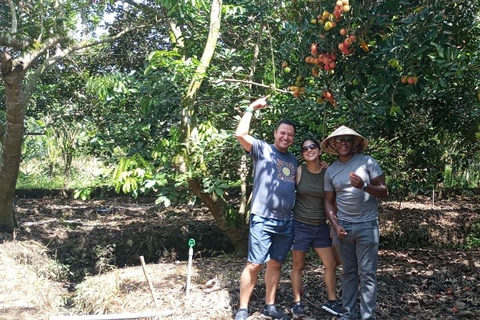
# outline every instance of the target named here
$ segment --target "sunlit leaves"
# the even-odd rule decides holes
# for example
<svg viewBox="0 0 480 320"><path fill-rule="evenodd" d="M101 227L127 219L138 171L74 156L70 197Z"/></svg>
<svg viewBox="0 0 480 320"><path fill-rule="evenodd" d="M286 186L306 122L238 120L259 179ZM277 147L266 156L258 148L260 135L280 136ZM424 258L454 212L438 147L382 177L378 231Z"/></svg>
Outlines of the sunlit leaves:
<svg viewBox="0 0 480 320"><path fill-rule="evenodd" d="M193 57L186 60L178 53L174 51L158 50L150 53L146 60L149 62L145 71L145 75L156 76L150 74L155 71L159 73L169 73L171 81L178 81L186 84L191 78L193 72L199 64L199 61Z"/></svg>
<svg viewBox="0 0 480 320"><path fill-rule="evenodd" d="M137 92L136 88L130 84L129 78L121 75L107 74L102 76L91 78L87 81L86 89L94 93L98 96L101 101L110 101L114 99L123 97Z"/></svg>

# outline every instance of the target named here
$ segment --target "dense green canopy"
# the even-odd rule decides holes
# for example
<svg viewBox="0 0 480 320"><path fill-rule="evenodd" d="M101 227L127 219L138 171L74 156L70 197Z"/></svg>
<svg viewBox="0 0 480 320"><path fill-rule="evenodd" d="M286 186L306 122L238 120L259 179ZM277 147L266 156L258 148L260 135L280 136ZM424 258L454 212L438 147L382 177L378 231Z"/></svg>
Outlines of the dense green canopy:
<svg viewBox="0 0 480 320"><path fill-rule="evenodd" d="M477 187L480 169L479 143L480 109L479 57L480 37L478 1L399 1L308 1L103 1L66 1L63 7L56 7L54 2L13 1L0 5L3 19L0 25L0 42L17 64L37 53L23 71L26 97L23 105L28 121L26 131L51 130L65 142L62 153L72 157L79 153L100 157L107 163L116 165L111 184L116 190L135 195L155 194L161 204L200 199L210 208L224 230L233 227L242 230L247 212L245 208L251 167L233 136L239 117L250 100L269 94L271 108L257 113L252 126L252 135L271 141L275 122L286 117L296 122L299 140L308 134L321 139L343 123L370 138L369 152L382 163L392 195L403 195L446 187ZM225 191L242 190L242 207L233 207L224 201ZM8 73L4 73L1 91L8 96ZM1 102L7 115L4 120L8 129L9 98ZM15 186L16 176L2 192ZM3 154L9 153L5 134ZM11 8L15 8L17 20L13 19ZM105 23L103 36L98 28Z"/></svg>

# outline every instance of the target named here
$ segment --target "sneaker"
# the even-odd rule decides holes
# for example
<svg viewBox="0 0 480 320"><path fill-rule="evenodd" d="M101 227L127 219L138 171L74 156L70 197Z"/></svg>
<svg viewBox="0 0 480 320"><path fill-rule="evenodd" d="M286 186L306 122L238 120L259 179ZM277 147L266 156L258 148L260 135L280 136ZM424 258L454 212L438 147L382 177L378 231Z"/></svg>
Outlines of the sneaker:
<svg viewBox="0 0 480 320"><path fill-rule="evenodd" d="M341 315L345 312L344 311L337 302L338 301L327 301L322 307L322 309L333 315Z"/></svg>
<svg viewBox="0 0 480 320"><path fill-rule="evenodd" d="M247 320L248 316L248 310L246 309L239 309L237 312L235 319L236 320Z"/></svg>
<svg viewBox="0 0 480 320"><path fill-rule="evenodd" d="M273 318L275 320L287 320L291 319L290 315L284 313L278 310L277 309L275 305L265 305L262 311L262 314L269 317Z"/></svg>
<svg viewBox="0 0 480 320"><path fill-rule="evenodd" d="M303 316L305 315L305 311L303 305L302 306L301 302L294 302L292 306L291 311L294 316L294 317Z"/></svg>

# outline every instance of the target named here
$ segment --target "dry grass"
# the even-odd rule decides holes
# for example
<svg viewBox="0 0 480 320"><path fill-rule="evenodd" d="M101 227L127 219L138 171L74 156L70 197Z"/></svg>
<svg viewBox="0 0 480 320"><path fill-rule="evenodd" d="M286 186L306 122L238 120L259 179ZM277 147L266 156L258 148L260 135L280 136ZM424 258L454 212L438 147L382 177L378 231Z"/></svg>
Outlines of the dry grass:
<svg viewBox="0 0 480 320"><path fill-rule="evenodd" d="M64 304L64 298L67 292L63 287L62 283L58 281L57 276L61 274L62 268L46 255L46 250L41 244L31 241L22 242L16 241L7 241L0 245L0 268L2 271L0 274L0 319L10 320L15 319L33 320L46 319L48 315L60 312L61 308Z"/></svg>
<svg viewBox="0 0 480 320"><path fill-rule="evenodd" d="M174 263L150 264L146 266L146 272L153 285L153 295L150 291L147 280L141 267L133 267L115 270L101 276L89 277L78 286L74 302L77 310L82 313L91 314L115 314L133 312L151 312L159 314L162 319L231 319L231 305L229 293L222 285L218 277L206 280L206 265L192 267L192 279L188 297L186 295L187 264L183 263ZM152 296L155 296L156 306Z"/></svg>
<svg viewBox="0 0 480 320"><path fill-rule="evenodd" d="M238 279L240 270L233 275L227 274L232 271L227 268L214 270L216 263L214 259L194 261L191 271L191 284L188 297L186 296L187 262L148 264L145 270L153 286L153 295L149 288L147 279L141 266L116 269L102 275L88 277L76 287L75 295L71 299L74 306L68 309L63 306L70 296L59 279L62 269L56 262L47 257L45 247L33 241L24 242L11 240L0 243L0 269L7 271L0 274L0 320L20 319L29 320L49 319L61 315L114 314L136 313L141 314L151 313L162 319L183 319L187 320L204 319L232 319L232 304L228 286L223 286L221 278ZM234 270L243 265L242 261L232 261Z"/></svg>

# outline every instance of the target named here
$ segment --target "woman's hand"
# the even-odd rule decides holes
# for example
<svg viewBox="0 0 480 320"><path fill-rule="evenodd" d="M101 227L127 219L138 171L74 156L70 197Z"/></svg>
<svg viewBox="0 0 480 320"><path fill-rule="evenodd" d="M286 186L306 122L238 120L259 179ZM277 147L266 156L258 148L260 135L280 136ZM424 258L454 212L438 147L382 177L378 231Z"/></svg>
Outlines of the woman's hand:
<svg viewBox="0 0 480 320"><path fill-rule="evenodd" d="M322 170L325 169L327 169L329 165L328 164L328 163L322 160L321 162L320 160L320 166Z"/></svg>

